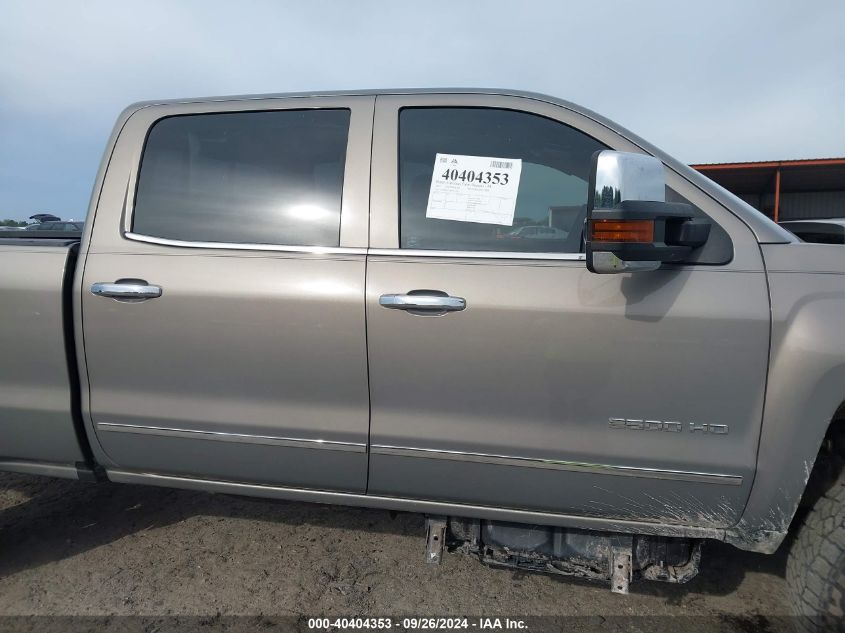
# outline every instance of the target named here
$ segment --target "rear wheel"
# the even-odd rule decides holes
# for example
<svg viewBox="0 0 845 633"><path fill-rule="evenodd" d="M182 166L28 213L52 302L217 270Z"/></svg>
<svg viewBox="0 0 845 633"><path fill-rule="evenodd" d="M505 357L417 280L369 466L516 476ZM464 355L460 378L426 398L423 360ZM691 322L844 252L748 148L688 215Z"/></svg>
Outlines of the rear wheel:
<svg viewBox="0 0 845 633"><path fill-rule="evenodd" d="M833 485L818 498L802 521L788 558L786 576L794 613L799 616L798 629L808 632L834 631L845 632L845 476L840 475Z"/></svg>

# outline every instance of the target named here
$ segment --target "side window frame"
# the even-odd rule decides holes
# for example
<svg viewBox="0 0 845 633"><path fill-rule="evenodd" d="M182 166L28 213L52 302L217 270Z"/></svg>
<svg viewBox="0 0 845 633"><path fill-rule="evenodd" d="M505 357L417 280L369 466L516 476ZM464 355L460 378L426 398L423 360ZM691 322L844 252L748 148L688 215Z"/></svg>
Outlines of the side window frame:
<svg viewBox="0 0 845 633"><path fill-rule="evenodd" d="M134 253L155 254L168 250L174 253L187 249L202 249L210 252L231 251L238 253L273 251L319 255L327 253L346 254L364 254L368 245L369 221L370 154L375 96L326 96L310 97L252 98L143 105L128 117L120 130L108 163L107 174L97 201L96 214L86 246L93 252ZM148 132L156 121L173 116L196 114L303 109L347 109L351 112L342 192L339 247L316 247L267 244L231 244L166 240L135 234L131 230L142 149Z"/></svg>
<svg viewBox="0 0 845 633"><path fill-rule="evenodd" d="M283 242L271 242L265 243L236 240L228 241L221 240L211 241L178 239L171 237L154 236L134 228L135 224L141 180L144 169L144 160L149 148L150 139L157 126L166 121L196 117L209 117L229 115L271 114L281 112L317 112L321 111L334 112L346 112L349 116L349 121L346 133L345 149L348 150L351 121L351 111L347 108L292 108L265 110L254 110L235 112L207 113L196 113L164 116L160 118L153 123L147 131L142 145L140 158L136 173L131 214L127 215L128 233L129 239L135 239L168 244L200 244L212 248L218 245L239 249L248 249L268 247L280 247L305 249L314 248L336 248L340 246L340 224L342 217L342 206L343 182L341 178L340 205L337 215L337 244L329 245L290 244ZM344 152L344 173L346 168L347 158Z"/></svg>
<svg viewBox="0 0 845 633"><path fill-rule="evenodd" d="M399 248L404 251L432 250L436 252L451 252L447 249L415 249L402 246L403 202L402 163L402 117L407 112L433 110L495 111L509 126L515 123L526 124L528 116L532 118L531 126L542 125L560 126L558 131L563 135L571 135L571 138L581 137L584 141L596 143L596 147L590 150L584 157L584 167L589 166L593 151L600 149L608 149L608 145L602 143L579 129L555 119L522 109L496 107L488 105L483 107L403 107L399 109L398 118L399 132L397 138L398 153L399 201L398 217L399 227ZM469 255L478 252L490 257L495 252L503 257L520 256L530 258L545 258L550 257L580 259L583 251L564 250L552 251L527 251L500 249L493 250L473 249L459 249ZM539 236L542 226L536 225L526 225L522 226L514 224L510 226L499 226L500 231L523 230L526 236ZM488 155L499 157L512 157L508 150L501 148L491 148ZM529 167L535 167L532 163L523 161L523 177ZM583 205L587 202L587 182L585 178ZM517 115L508 121L511 114ZM524 177L520 189L526 182ZM580 228L572 226L572 231ZM569 175L556 169L561 174ZM456 226L464 223L456 222Z"/></svg>
<svg viewBox="0 0 845 633"><path fill-rule="evenodd" d="M539 115L572 127L614 150L641 153L648 153L630 140L599 120L564 105L526 96L515 96L474 93L447 93L436 94L380 95L377 100L374 120L370 240L370 254L379 256L440 258L476 260L556 260L585 261L585 254L551 253L510 253L490 251L431 251L399 249L399 150L398 145L399 113L403 108L416 107L487 107L520 111ZM675 266L741 269L756 268L759 263L750 249L746 257L737 258L741 245L756 245L756 240L746 224L691 182L666 167L667 185L706 213L728 236L733 256L728 262L716 264L691 263Z"/></svg>

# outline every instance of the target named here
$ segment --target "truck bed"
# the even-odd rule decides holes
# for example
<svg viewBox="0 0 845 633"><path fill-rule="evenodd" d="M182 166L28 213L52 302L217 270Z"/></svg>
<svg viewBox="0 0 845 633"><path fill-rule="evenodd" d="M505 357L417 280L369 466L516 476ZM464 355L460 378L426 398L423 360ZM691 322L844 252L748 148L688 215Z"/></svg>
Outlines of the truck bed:
<svg viewBox="0 0 845 633"><path fill-rule="evenodd" d="M71 289L79 239L71 236L31 236L0 237L0 287L4 299L0 303L0 329L3 333L4 348L0 360L0 460L3 470L32 471L32 465L21 463L17 469L16 462L35 461L41 464L41 472L50 471L55 475L76 477L76 463L86 461L79 435L83 430L75 421L77 390L71 311ZM24 232L4 231L4 234Z"/></svg>

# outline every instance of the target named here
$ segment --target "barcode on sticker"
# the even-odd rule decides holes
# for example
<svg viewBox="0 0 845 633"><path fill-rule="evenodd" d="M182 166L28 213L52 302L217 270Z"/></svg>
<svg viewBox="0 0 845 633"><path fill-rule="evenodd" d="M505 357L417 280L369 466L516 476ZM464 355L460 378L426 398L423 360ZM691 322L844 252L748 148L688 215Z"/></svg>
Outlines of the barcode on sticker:
<svg viewBox="0 0 845 633"><path fill-rule="evenodd" d="M504 169L509 169L513 167L513 163L508 161L491 161L490 166L491 168Z"/></svg>

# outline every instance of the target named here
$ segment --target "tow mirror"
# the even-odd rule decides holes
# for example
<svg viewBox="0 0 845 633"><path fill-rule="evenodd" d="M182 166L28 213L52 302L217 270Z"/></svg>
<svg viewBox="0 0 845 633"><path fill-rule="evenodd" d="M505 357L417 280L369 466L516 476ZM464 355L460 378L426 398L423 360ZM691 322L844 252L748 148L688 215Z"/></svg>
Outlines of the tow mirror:
<svg viewBox="0 0 845 633"><path fill-rule="evenodd" d="M602 274L656 270L663 262L683 262L692 251L705 243L709 235L710 223L704 219L696 218L691 205L665 202L665 181L663 163L656 158L640 154L603 150L593 154L588 193L588 211L585 235L587 268L592 272Z"/></svg>

